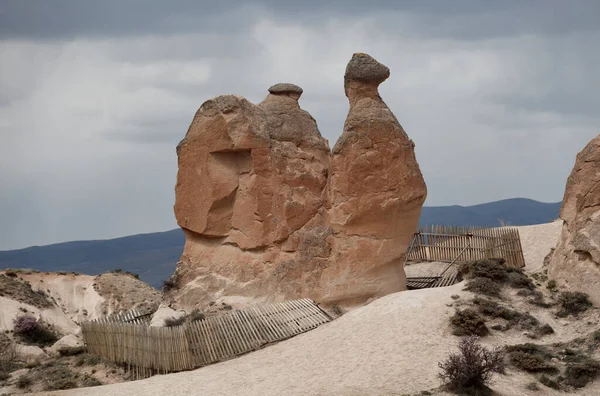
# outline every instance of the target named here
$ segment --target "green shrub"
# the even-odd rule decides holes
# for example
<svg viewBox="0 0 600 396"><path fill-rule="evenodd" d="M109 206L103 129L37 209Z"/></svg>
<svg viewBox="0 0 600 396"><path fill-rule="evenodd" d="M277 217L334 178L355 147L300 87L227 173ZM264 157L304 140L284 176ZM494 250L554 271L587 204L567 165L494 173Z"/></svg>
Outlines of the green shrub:
<svg viewBox="0 0 600 396"><path fill-rule="evenodd" d="M481 390L486 389L486 385L490 382L494 373L505 374L504 352L500 349L490 350L480 345L476 336L470 336L462 338L458 347L459 353L450 355L446 361L438 364L442 371L438 375L448 389L455 392L474 394Z"/></svg>
<svg viewBox="0 0 600 396"><path fill-rule="evenodd" d="M557 286L557 284L555 280L549 280L546 287L547 287L547 289L552 291L556 290Z"/></svg>
<svg viewBox="0 0 600 396"><path fill-rule="evenodd" d="M463 310L457 310L454 315L450 319L451 324L453 327L453 334L459 336L471 335L484 336L490 334L485 324L485 320L473 309L468 308Z"/></svg>
<svg viewBox="0 0 600 396"><path fill-rule="evenodd" d="M592 306L592 304L587 294L580 292L570 292L561 292L558 296L558 300L560 308L557 314L560 317L564 317L570 315L576 315L585 311Z"/></svg>

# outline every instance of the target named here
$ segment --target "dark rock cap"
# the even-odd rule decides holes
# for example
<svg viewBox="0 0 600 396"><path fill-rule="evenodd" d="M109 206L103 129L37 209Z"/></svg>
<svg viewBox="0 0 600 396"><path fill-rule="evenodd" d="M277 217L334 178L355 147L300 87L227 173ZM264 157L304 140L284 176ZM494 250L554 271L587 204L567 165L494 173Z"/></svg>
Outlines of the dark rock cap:
<svg viewBox="0 0 600 396"><path fill-rule="evenodd" d="M347 65L345 73L345 79L350 80L354 80L379 84L384 81L390 76L390 69L367 54L361 53L355 53Z"/></svg>
<svg viewBox="0 0 600 396"><path fill-rule="evenodd" d="M303 89L300 87L296 85L289 83L279 83L272 86L268 89L269 93L274 94L287 94L291 93L300 95L303 93Z"/></svg>

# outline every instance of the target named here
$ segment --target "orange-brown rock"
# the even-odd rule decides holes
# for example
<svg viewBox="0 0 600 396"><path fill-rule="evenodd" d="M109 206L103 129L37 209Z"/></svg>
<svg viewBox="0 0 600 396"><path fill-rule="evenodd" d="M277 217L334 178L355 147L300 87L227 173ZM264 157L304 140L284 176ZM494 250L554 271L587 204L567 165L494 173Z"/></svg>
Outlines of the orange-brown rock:
<svg viewBox="0 0 600 396"><path fill-rule="evenodd" d="M549 277L557 281L558 285L575 291L581 291L589 294L593 302L600 305L600 135L591 141L577 156L574 168L567 180L560 216L564 223L558 243L549 264Z"/></svg>
<svg viewBox="0 0 600 396"><path fill-rule="evenodd" d="M348 66L345 78L346 93L350 101L350 111L342 134L332 153L327 142L321 135L313 118L298 105L303 89L292 84L278 84L269 88L269 94L258 106L234 95L221 96L207 101L198 110L186 135L177 148L179 168L176 189L175 215L186 236L184 252L173 279L177 287L171 294L182 305L189 306L214 301L226 296L232 301L260 300L267 301L307 297L326 303L352 304L404 289L403 255L415 229L426 194L426 188L414 155L414 145L378 94L376 87L389 76L389 70L367 55L355 54Z"/></svg>

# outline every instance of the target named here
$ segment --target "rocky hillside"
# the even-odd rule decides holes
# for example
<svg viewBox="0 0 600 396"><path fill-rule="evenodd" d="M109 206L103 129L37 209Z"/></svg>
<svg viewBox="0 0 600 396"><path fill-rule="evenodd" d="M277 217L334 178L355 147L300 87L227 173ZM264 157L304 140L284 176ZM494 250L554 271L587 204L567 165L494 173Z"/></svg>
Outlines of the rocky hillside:
<svg viewBox="0 0 600 396"><path fill-rule="evenodd" d="M71 273L54 273L11 269L0 271L0 393L33 390L65 389L71 387L96 385L108 382L123 381L122 377L98 369L94 369L105 376L102 380L89 373L84 375L80 368L87 362L87 357L76 357L85 360L79 367L75 357L62 356L82 353L79 324L83 321L141 306L158 304L161 293L130 274L120 273L110 273L94 276ZM10 378L22 376L21 370L29 370L28 383L19 384Z"/></svg>

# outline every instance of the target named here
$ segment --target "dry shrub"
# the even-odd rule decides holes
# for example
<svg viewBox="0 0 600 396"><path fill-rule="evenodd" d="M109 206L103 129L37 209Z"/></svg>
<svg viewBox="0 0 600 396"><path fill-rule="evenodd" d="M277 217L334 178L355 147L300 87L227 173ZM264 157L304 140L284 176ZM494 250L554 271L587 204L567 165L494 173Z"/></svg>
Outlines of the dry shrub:
<svg viewBox="0 0 600 396"><path fill-rule="evenodd" d="M570 315L576 315L585 311L592 306L592 304L587 294L580 292L561 292L558 296L558 300L560 307L557 316L564 317Z"/></svg>
<svg viewBox="0 0 600 396"><path fill-rule="evenodd" d="M527 372L558 372L557 368L549 362L554 356L545 346L535 344L527 343L525 344L521 344L509 346L506 347L511 363L516 367Z"/></svg>
<svg viewBox="0 0 600 396"><path fill-rule="evenodd" d="M494 373L505 374L504 352L499 348L490 350L480 345L478 336L469 336L462 339L458 345L459 353L450 355L446 361L438 364L442 371L438 375L448 389L454 392L473 394L477 394L484 390L490 382Z"/></svg>
<svg viewBox="0 0 600 396"><path fill-rule="evenodd" d="M564 384L577 388L581 388L586 386L590 382L597 377L600 372L600 362L593 359L587 359L579 363L572 363L568 364L564 374Z"/></svg>
<svg viewBox="0 0 600 396"><path fill-rule="evenodd" d="M6 373L10 372L18 367L16 363L18 355L15 344L14 344L9 341L0 347L0 373Z"/></svg>
<svg viewBox="0 0 600 396"><path fill-rule="evenodd" d="M27 344L33 345L46 346L51 345L58 340L57 335L47 327L43 322L36 320L33 316L27 315L23 315L16 318L15 317L13 330L15 335L22 341Z"/></svg>
<svg viewBox="0 0 600 396"><path fill-rule="evenodd" d="M500 297L501 287L496 283L492 280L487 278L475 278L468 281L466 285L465 290L470 291L476 294L481 294L492 297Z"/></svg>
<svg viewBox="0 0 600 396"><path fill-rule="evenodd" d="M485 320L473 309L468 308L463 310L456 310L455 314L450 319L451 324L453 327L453 334L459 336L467 336L471 335L482 336L488 335L489 331L485 324Z"/></svg>
<svg viewBox="0 0 600 396"><path fill-rule="evenodd" d="M181 315L183 316L177 317L168 318L164 320L165 326L166 327L172 327L181 326L186 320L186 316L185 316Z"/></svg>

